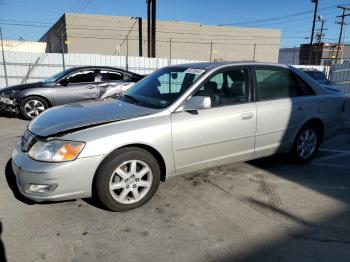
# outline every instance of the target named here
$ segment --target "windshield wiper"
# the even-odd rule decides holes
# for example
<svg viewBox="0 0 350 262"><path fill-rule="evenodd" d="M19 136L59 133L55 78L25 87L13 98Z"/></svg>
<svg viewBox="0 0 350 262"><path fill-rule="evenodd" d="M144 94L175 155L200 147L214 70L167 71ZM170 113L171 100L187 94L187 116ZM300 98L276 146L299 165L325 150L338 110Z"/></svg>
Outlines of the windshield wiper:
<svg viewBox="0 0 350 262"><path fill-rule="evenodd" d="M139 104L142 102L140 101L136 98L132 96L128 95L123 95L123 97L124 97L135 102L135 103Z"/></svg>

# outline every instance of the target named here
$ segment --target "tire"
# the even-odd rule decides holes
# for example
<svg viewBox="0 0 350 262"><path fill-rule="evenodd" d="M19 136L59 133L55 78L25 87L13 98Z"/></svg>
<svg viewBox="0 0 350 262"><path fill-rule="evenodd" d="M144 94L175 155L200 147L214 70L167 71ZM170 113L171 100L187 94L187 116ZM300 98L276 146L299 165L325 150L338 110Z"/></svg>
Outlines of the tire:
<svg viewBox="0 0 350 262"><path fill-rule="evenodd" d="M317 125L313 124L308 124L303 127L298 133L295 139L292 149L290 153L295 163L300 164L304 164L308 163L313 159L317 152L321 143L321 130Z"/></svg>
<svg viewBox="0 0 350 262"><path fill-rule="evenodd" d="M127 211L142 206L150 200L156 192L160 182L160 168L158 162L152 154L143 149L135 147L128 147L116 151L106 158L98 168L95 179L95 188L96 194L100 202L108 209L112 211Z"/></svg>
<svg viewBox="0 0 350 262"><path fill-rule="evenodd" d="M48 103L44 98L37 96L30 96L26 98L21 102L19 110L22 117L27 120L31 120L33 119L48 108Z"/></svg>

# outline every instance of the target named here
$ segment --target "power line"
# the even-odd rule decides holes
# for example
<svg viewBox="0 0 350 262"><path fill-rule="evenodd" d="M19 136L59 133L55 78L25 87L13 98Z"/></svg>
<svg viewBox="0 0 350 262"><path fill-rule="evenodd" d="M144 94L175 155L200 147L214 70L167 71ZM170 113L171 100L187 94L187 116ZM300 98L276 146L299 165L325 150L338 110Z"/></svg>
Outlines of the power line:
<svg viewBox="0 0 350 262"><path fill-rule="evenodd" d="M128 40L128 38L130 33L133 29L135 25L135 24L139 21L135 19L135 20L132 26L126 35L122 42L119 46L120 48L126 40L127 42ZM116 50L112 53L114 54L118 51L118 47L117 50Z"/></svg>
<svg viewBox="0 0 350 262"><path fill-rule="evenodd" d="M294 18L290 18L287 20L277 22L273 22L266 24L260 24L254 25L254 27L258 27L256 26L263 27L278 25L281 25L291 23L297 23L302 22L311 18L312 16L311 14L305 17ZM333 10L323 14L326 14L324 15L334 13L338 10ZM250 27L252 27L251 25Z"/></svg>
<svg viewBox="0 0 350 262"><path fill-rule="evenodd" d="M100 40L105 39L118 40L122 40L125 38L106 37L86 36L73 36L73 38L83 38ZM213 44L226 45L230 45L249 46L253 46L256 44L254 43L236 43L218 42L214 42L213 40ZM186 43L195 44L206 45L212 43L210 42L205 42L185 41L173 41L172 39L172 43ZM279 43L256 43L257 46L267 46L274 45L279 46ZM165 40L157 40L157 42L168 43L169 43L169 39ZM138 38L130 38L127 40L132 41L138 41Z"/></svg>
<svg viewBox="0 0 350 262"><path fill-rule="evenodd" d="M74 24L74 23L78 18L81 14L81 13L85 11L86 8L90 5L92 0L87 0L87 3L86 1L84 6L84 2L82 5L80 10L73 21L71 22L70 26Z"/></svg>
<svg viewBox="0 0 350 262"><path fill-rule="evenodd" d="M313 10L309 11L306 11L288 14L286 15L269 18L252 20L248 21L241 22L237 23L232 23L220 24L220 26L226 26L239 25L254 24L264 22L268 22L278 20L283 20L290 17L307 15L313 13ZM320 11L323 10L321 11L334 8L338 5L332 5L320 9Z"/></svg>

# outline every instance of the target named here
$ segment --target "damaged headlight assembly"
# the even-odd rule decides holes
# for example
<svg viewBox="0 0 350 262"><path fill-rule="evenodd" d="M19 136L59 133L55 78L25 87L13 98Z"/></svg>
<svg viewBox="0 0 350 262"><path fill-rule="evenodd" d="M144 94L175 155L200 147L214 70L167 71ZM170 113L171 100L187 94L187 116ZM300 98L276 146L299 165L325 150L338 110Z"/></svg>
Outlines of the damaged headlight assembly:
<svg viewBox="0 0 350 262"><path fill-rule="evenodd" d="M1 102L8 105L13 106L17 105L16 104L15 98L14 97L15 91L13 90L9 91L4 91L0 93L0 102Z"/></svg>
<svg viewBox="0 0 350 262"><path fill-rule="evenodd" d="M33 159L38 161L51 162L63 162L75 160L84 148L85 144L84 142L70 141L54 139L47 141L42 141L38 140L29 150L28 155Z"/></svg>
<svg viewBox="0 0 350 262"><path fill-rule="evenodd" d="M15 90L9 90L7 91L3 91L1 92L1 96L5 98L14 98L14 96L16 92Z"/></svg>

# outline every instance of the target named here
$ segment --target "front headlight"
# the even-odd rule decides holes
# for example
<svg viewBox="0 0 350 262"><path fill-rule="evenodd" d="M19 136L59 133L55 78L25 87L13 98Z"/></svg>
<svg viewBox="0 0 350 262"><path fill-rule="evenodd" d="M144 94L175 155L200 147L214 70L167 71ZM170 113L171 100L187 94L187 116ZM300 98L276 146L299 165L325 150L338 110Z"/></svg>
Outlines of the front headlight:
<svg viewBox="0 0 350 262"><path fill-rule="evenodd" d="M28 155L35 160L41 161L54 162L61 162L75 160L83 149L86 143L82 142L70 141L61 140L52 140L48 141L38 141L29 149Z"/></svg>
<svg viewBox="0 0 350 262"><path fill-rule="evenodd" d="M10 90L6 91L2 91L1 93L1 96L5 98L13 98L15 93L15 90Z"/></svg>

